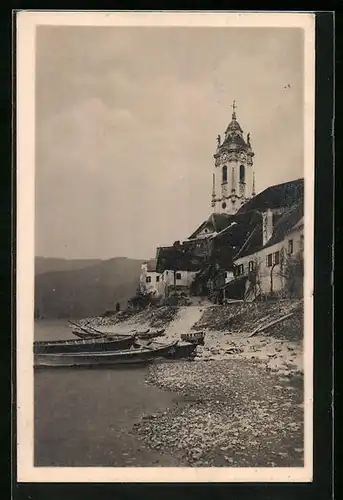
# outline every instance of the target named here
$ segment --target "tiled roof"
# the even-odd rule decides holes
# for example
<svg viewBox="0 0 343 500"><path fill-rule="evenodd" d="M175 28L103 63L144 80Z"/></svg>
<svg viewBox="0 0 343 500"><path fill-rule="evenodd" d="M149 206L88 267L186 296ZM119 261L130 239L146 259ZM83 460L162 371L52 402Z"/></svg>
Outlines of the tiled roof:
<svg viewBox="0 0 343 500"><path fill-rule="evenodd" d="M165 270L192 271L196 271L200 269L204 260L201 257L189 252L187 248L182 246L174 247L161 247L157 249L157 263L156 268L157 272L162 272Z"/></svg>
<svg viewBox="0 0 343 500"><path fill-rule="evenodd" d="M253 210L265 211L269 208L274 209L290 207L302 200L304 195L304 179L303 178L268 187L265 190L258 194L240 208L238 214Z"/></svg>
<svg viewBox="0 0 343 500"><path fill-rule="evenodd" d="M156 270L156 259L152 259L144 263L147 265L147 271L150 272L155 272Z"/></svg>
<svg viewBox="0 0 343 500"><path fill-rule="evenodd" d="M251 255L257 252L263 248L266 248L283 240L289 231L293 229L303 217L303 203L299 203L293 206L292 208L282 215L273 214L273 222L274 228L272 236L268 242L263 247L263 241L262 218L247 238L240 251L235 256L235 260L244 256Z"/></svg>
<svg viewBox="0 0 343 500"><path fill-rule="evenodd" d="M303 217L304 211L304 207L302 202L294 206L279 219L275 226L272 237L270 239L264 247L265 248L275 244L283 240L288 233L294 228Z"/></svg>
<svg viewBox="0 0 343 500"><path fill-rule="evenodd" d="M214 213L205 221L190 235L188 239L192 239L196 237L196 235L200 233L206 226L211 228L211 230L215 232L219 232L226 228L231 222L233 216L224 213L220 214Z"/></svg>

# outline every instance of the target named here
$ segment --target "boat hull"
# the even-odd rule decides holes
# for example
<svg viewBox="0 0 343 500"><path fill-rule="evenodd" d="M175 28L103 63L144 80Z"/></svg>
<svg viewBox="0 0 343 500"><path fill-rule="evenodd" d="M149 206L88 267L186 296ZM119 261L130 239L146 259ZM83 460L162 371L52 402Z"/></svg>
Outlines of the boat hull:
<svg viewBox="0 0 343 500"><path fill-rule="evenodd" d="M161 331L145 333L138 333L137 335L138 339L145 340L149 340L155 338L160 337L164 335L164 330L161 330Z"/></svg>
<svg viewBox="0 0 343 500"><path fill-rule="evenodd" d="M161 347L156 349L130 349L113 352L97 352L75 353L36 353L34 357L34 364L35 368L42 367L71 367L84 366L90 367L103 366L120 365L124 364L128 365L143 364L148 363L160 357L164 357L170 350L172 351L176 343L170 345Z"/></svg>
<svg viewBox="0 0 343 500"><path fill-rule="evenodd" d="M50 354L77 353L102 352L123 350L128 349L134 344L135 340L134 336L126 337L121 339L107 340L109 339L80 340L45 342L34 342L34 353L39 354Z"/></svg>

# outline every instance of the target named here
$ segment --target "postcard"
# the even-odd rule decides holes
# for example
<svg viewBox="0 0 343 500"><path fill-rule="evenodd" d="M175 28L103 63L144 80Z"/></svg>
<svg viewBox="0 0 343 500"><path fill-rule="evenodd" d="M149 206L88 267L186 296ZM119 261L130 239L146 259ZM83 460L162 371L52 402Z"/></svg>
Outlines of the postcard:
<svg viewBox="0 0 343 500"><path fill-rule="evenodd" d="M311 482L313 454L313 295L315 19L312 13L55 11L21 11L17 17L17 353L17 481L26 482Z"/></svg>

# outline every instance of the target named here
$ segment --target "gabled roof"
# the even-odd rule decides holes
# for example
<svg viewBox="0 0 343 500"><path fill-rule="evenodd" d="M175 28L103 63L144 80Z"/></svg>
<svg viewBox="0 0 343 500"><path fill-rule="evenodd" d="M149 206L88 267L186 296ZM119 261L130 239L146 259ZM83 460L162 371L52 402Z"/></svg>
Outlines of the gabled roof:
<svg viewBox="0 0 343 500"><path fill-rule="evenodd" d="M209 235L213 232L219 233L230 224L233 219L233 216L228 214L223 213L219 214L215 213L212 213L209 218L205 221L190 235L188 239L193 239L207 226L211 228Z"/></svg>
<svg viewBox="0 0 343 500"><path fill-rule="evenodd" d="M273 233L269 241L263 246L263 238L262 219L260 221L249 235L239 251L235 256L235 260L242 257L253 254L259 251L263 248L266 248L282 241L288 233L298 226L303 217L303 203L298 203L282 215L273 214L273 222L274 228Z"/></svg>
<svg viewBox="0 0 343 500"><path fill-rule="evenodd" d="M289 211L282 215L279 220L275 226L272 237L270 239L264 247L265 248L275 244L283 240L287 234L295 228L295 227L303 217L304 211L304 206L302 202L298 204L293 206Z"/></svg>
<svg viewBox="0 0 343 500"><path fill-rule="evenodd" d="M255 196L241 207L237 213L238 214L253 210L265 211L268 209L276 209L290 207L302 200L304 196L304 179L302 178L296 180L268 187L263 191Z"/></svg>

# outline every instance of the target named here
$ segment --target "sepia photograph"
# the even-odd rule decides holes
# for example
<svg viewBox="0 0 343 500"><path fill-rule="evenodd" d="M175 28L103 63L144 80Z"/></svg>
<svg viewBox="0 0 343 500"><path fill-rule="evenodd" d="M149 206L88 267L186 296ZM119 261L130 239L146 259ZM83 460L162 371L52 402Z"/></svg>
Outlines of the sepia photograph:
<svg viewBox="0 0 343 500"><path fill-rule="evenodd" d="M17 218L18 223L17 334L17 425L18 481L208 481L312 481L313 346L312 301L313 281L314 131L314 16L306 13L245 13L21 12L18 17Z"/></svg>

